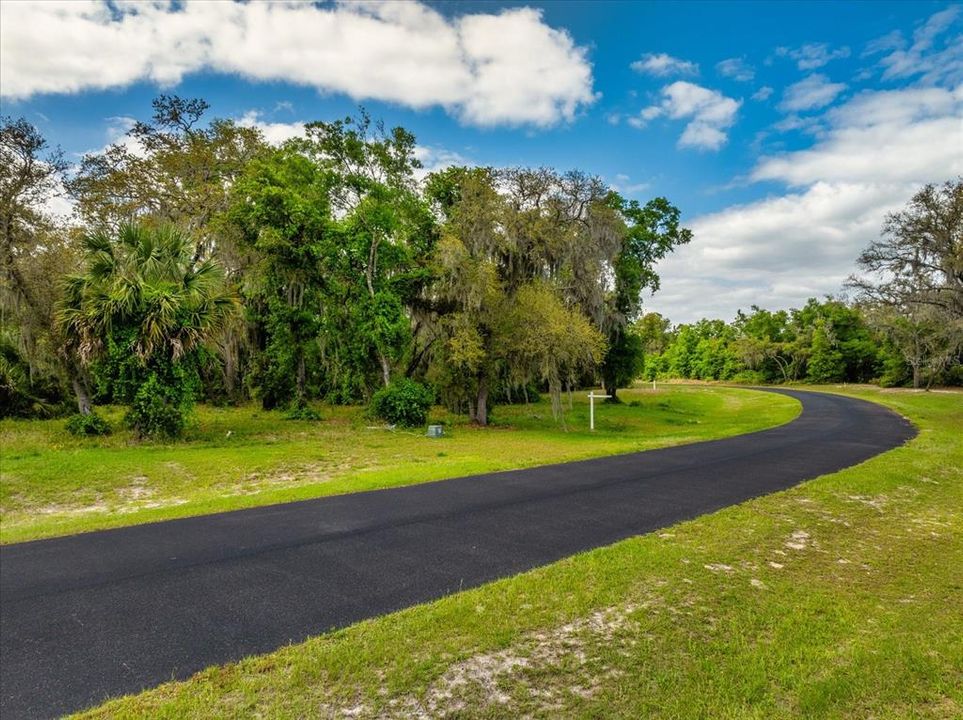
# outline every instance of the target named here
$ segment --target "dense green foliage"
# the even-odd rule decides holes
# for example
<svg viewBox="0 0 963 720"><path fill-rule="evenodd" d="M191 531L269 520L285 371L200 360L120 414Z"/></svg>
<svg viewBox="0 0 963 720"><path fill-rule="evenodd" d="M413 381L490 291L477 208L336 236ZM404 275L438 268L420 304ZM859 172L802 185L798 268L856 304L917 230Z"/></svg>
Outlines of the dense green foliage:
<svg viewBox="0 0 963 720"><path fill-rule="evenodd" d="M659 288L658 261L693 238L676 207L663 196L644 202L623 198L597 176L548 168L451 167L425 174L413 135L402 128L387 128L366 115L306 125L300 136L280 144L269 144L258 129L208 117L204 100L162 96L154 101L152 119L134 124L126 138L70 167L28 121L4 119L0 136L0 308L3 318L0 387L4 415L37 416L65 413L71 393L82 415L99 402L128 405L129 420L143 437L182 434L195 400L237 404L250 399L307 419L313 401L368 404L377 391L405 378L429 386L444 406L485 426L492 405L548 393L554 417L564 423L564 392L600 382L611 397L641 376L772 382L880 381L885 384L959 382L963 329L959 267L963 182L926 187L885 223L882 239L858 259L871 278L852 281L861 292L858 304L812 302L800 311L754 311L727 324L716 320L669 328L667 320L642 314L642 295ZM71 218L53 218L42 208L57 193L68 194L75 206Z"/></svg>
<svg viewBox="0 0 963 720"><path fill-rule="evenodd" d="M876 383L886 386L903 385L913 378L911 369L888 332L872 326L862 310L828 297L823 303L811 298L802 309L772 312L754 306L748 314L740 312L731 324L720 320L703 320L693 324L681 324L670 329L667 321L654 313L646 316L632 329L647 347L642 376L647 379L674 378L733 381L763 384L793 382L832 383ZM932 367L924 375L927 383L959 384L958 368L963 352L963 346L958 346L953 360Z"/></svg>
<svg viewBox="0 0 963 720"><path fill-rule="evenodd" d="M57 320L67 341L66 351L92 370L98 385L113 392L113 398L131 406L125 421L142 436L178 436L182 431L197 393L199 378L196 367L199 349L234 319L237 301L214 260L195 262L189 236L169 226L151 230L143 225L123 225L116 234L101 232L84 237L84 273L68 276Z"/></svg>
<svg viewBox="0 0 963 720"><path fill-rule="evenodd" d="M434 393L429 387L405 378L393 382L386 387L379 390L372 396L371 409L372 414L392 424L396 424L405 427L416 427L425 425L429 411L434 401Z"/></svg>
<svg viewBox="0 0 963 720"><path fill-rule="evenodd" d="M87 414L79 413L75 414L68 418L64 428L71 434L77 436L103 436L111 434L112 428L107 420L96 413L92 412Z"/></svg>

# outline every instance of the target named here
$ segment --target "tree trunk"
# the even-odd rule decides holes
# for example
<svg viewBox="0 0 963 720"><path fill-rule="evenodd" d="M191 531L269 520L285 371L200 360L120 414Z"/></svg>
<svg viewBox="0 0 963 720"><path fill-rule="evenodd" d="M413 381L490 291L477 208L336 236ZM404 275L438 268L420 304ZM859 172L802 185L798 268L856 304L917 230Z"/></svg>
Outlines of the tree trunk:
<svg viewBox="0 0 963 720"><path fill-rule="evenodd" d="M382 377L385 387L389 386L390 383L391 367L387 357L379 350L378 355L382 371Z"/></svg>
<svg viewBox="0 0 963 720"><path fill-rule="evenodd" d="M83 415L91 415L92 408L88 389L85 382L77 376L72 376L72 386L75 394L78 407L78 412Z"/></svg>
<svg viewBox="0 0 963 720"><path fill-rule="evenodd" d="M921 384L921 377L922 375L921 370L918 364L914 364L912 367L913 373L913 389L919 389Z"/></svg>
<svg viewBox="0 0 963 720"><path fill-rule="evenodd" d="M487 400L488 394L488 386L486 377L483 375L479 377L478 384L475 413L472 419L474 423L483 426L487 426L488 422Z"/></svg>
<svg viewBox="0 0 963 720"><path fill-rule="evenodd" d="M611 403L619 403L621 402L617 395L617 387L614 381L603 377L602 382L603 394L611 396L605 401Z"/></svg>
<svg viewBox="0 0 963 720"><path fill-rule="evenodd" d="M297 377L297 405L300 407L305 404L306 386L306 367L304 353L300 353L298 362Z"/></svg>

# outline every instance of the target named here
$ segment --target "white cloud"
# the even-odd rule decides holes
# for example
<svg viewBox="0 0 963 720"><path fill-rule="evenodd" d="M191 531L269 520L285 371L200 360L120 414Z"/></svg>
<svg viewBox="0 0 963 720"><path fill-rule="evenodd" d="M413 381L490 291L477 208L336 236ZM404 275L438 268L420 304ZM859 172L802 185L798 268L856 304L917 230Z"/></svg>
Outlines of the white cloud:
<svg viewBox="0 0 963 720"><path fill-rule="evenodd" d="M659 264L663 289L647 304L677 322L694 320L704 316L731 318L738 309L754 304L776 308L798 307L808 298L839 292L860 250L877 237L886 213L902 208L917 189L926 182L941 182L963 173L963 86L953 90L934 88L913 88L884 92L864 92L823 116L826 131L811 148L760 159L749 180L782 182L792 188L789 192L704 215L688 222L695 235L693 242Z"/></svg>
<svg viewBox="0 0 963 720"><path fill-rule="evenodd" d="M874 54L891 50L880 59L884 80L904 79L919 76L926 84L942 81L953 83L963 80L963 35L947 38L945 49L935 50L936 41L955 25L960 15L960 6L951 6L930 16L913 34L913 43L907 48L901 33L897 31L872 42L867 46L866 54Z"/></svg>
<svg viewBox="0 0 963 720"><path fill-rule="evenodd" d="M439 171L452 166L472 166L477 165L473 161L457 152L438 146L419 146L415 146L414 155L421 163L423 167L415 172L416 179L423 180L429 173Z"/></svg>
<svg viewBox="0 0 963 720"><path fill-rule="evenodd" d="M42 93L68 93L125 86L144 80L164 86L176 85L187 74L203 70L233 74L260 81L285 81L361 99L374 99L417 108L441 106L465 123L483 126L503 124L545 126L572 120L580 109L594 102L592 71L585 48L577 46L568 32L547 26L539 9L521 8L447 18L421 2L358 2L319 6L312 3L280 2L117 3L78 0L74 2L0 3L0 87L5 98L23 98Z"/></svg>
<svg viewBox="0 0 963 720"><path fill-rule="evenodd" d="M241 118L236 121L240 127L255 127L260 130L266 141L274 145L279 145L291 139L304 136L305 122L297 121L288 123L267 121L262 119L263 115L259 110L248 110Z"/></svg>
<svg viewBox="0 0 963 720"><path fill-rule="evenodd" d="M752 180L779 180L793 186L803 186L821 181L897 183L935 176L945 179L963 172L963 87L953 91L936 88L909 89L892 91L864 92L825 116L831 128L822 141L808 149L761 159L751 174Z"/></svg>
<svg viewBox="0 0 963 720"><path fill-rule="evenodd" d="M742 58L729 58L717 63L716 68L721 75L728 77L740 82L748 82L753 80L755 76L755 69Z"/></svg>
<svg viewBox="0 0 963 720"><path fill-rule="evenodd" d="M665 53L657 54L648 53L641 56L639 60L632 63L630 67L637 72L662 77L673 75L686 75L697 74L699 70L698 64L673 57Z"/></svg>
<svg viewBox="0 0 963 720"><path fill-rule="evenodd" d="M809 76L800 81L789 86L785 89L780 106L781 111L795 112L820 109L833 102L840 93L846 89L846 83L832 83L826 75L816 73Z"/></svg>
<svg viewBox="0 0 963 720"><path fill-rule="evenodd" d="M774 91L772 87L767 86L763 86L758 89L751 97L752 100L757 101L764 101L768 99L772 95Z"/></svg>
<svg viewBox="0 0 963 720"><path fill-rule="evenodd" d="M651 120L663 116L673 119L690 119L679 139L679 147L691 147L706 150L717 150L727 141L726 130L734 124L741 101L726 97L719 92L688 82L678 81L662 89L662 103L644 108L636 117L630 118L628 122L635 127L642 128Z"/></svg>
<svg viewBox="0 0 963 720"><path fill-rule="evenodd" d="M793 49L785 47L776 48L776 55L784 57L788 57L795 61L799 70L812 70L823 66L836 59L841 59L849 57L851 53L849 48L844 46L831 51L826 43L807 43L800 47Z"/></svg>
<svg viewBox="0 0 963 720"><path fill-rule="evenodd" d="M608 182L610 186L619 193L630 196L643 192L651 187L651 183L647 182L632 182L632 178L626 174L620 173L615 175L614 181Z"/></svg>
<svg viewBox="0 0 963 720"><path fill-rule="evenodd" d="M773 128L778 131L783 132L799 130L807 132L818 133L821 128L821 123L818 118L810 117L800 117L799 115L789 114L779 121L773 124Z"/></svg>
<svg viewBox="0 0 963 720"><path fill-rule="evenodd" d="M880 53L901 48L905 46L905 41L901 31L897 30L893 30L885 35L868 42L860 57L868 57Z"/></svg>

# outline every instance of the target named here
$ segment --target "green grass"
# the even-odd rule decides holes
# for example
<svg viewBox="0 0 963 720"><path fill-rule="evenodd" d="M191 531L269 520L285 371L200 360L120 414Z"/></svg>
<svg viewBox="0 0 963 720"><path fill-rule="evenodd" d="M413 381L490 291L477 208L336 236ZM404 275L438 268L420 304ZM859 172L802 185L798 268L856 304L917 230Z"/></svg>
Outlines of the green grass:
<svg viewBox="0 0 963 720"><path fill-rule="evenodd" d="M797 402L789 398L751 391L711 387L664 386L657 391L639 390L624 392L625 405L597 407L597 432L588 433L588 402L584 392L575 395L573 408L566 412L567 431L552 419L548 402L495 409L495 426L482 430L436 408L431 420L449 425L445 439L427 439L422 432L390 431L365 418L360 408L321 407L322 422L284 420L281 412L263 412L254 407L230 408L201 407L185 441L173 444L141 443L122 430L106 438L77 439L66 432L63 420L37 421L7 420L0 422L0 542L6 543L321 496L431 481L446 478L660 447L749 432L791 420L800 410ZM121 408L101 408L117 428L121 427Z"/></svg>
<svg viewBox="0 0 963 720"><path fill-rule="evenodd" d="M495 583L347 628L259 657L201 672L192 678L108 703L86 715L93 718L499 717L748 718L960 718L963 711L963 394L895 392L851 388L840 391L878 401L913 419L921 434L907 445L855 467L652 534L634 538Z"/></svg>

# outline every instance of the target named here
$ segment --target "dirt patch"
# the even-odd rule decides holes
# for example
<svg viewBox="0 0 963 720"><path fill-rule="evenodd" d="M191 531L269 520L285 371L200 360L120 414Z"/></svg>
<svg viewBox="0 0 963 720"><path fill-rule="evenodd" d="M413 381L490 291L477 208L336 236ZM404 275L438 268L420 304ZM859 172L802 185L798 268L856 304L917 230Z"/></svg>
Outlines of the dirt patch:
<svg viewBox="0 0 963 720"><path fill-rule="evenodd" d="M797 530L792 532L789 539L784 544L784 546L790 549L799 551L806 550L811 542L811 537L809 533L803 530Z"/></svg>
<svg viewBox="0 0 963 720"><path fill-rule="evenodd" d="M565 696L573 695L585 699L591 699L602 686L603 681L620 675L621 671L606 666L601 660L601 649L634 645L639 626L631 617L637 611L650 606L650 602L603 609L555 628L528 634L508 648L475 655L453 664L420 695L411 694L389 700L386 707L376 710L363 702L346 707L327 706L321 709L323 717L378 718L384 720L415 718L422 720L459 715L469 709L487 708L509 711L520 692L541 709L562 708ZM566 681L556 686L545 686L545 669L563 670Z"/></svg>

